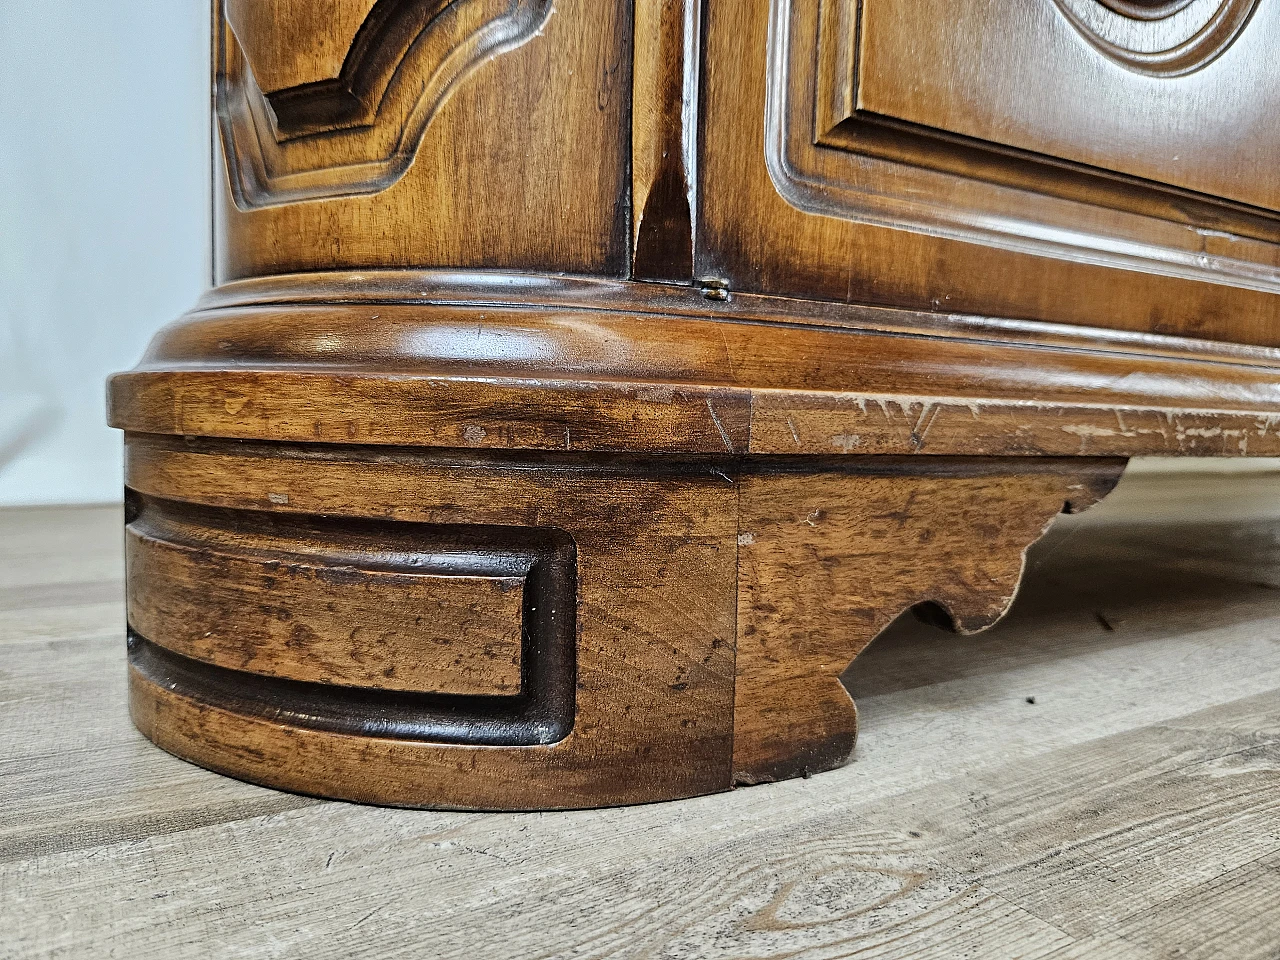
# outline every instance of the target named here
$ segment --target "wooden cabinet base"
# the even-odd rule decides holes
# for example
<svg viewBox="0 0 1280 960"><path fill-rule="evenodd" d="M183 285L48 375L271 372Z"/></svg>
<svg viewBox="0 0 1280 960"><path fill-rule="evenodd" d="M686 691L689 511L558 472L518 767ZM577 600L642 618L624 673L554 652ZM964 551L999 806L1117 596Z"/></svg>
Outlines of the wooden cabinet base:
<svg viewBox="0 0 1280 960"><path fill-rule="evenodd" d="M127 539L132 710L138 727L166 750L234 776L295 791L375 803L481 809L567 808L673 799L832 769L852 754L858 718L839 675L892 619L913 606L964 633L990 626L1012 602L1027 549L1060 511L1084 508L1112 487L1129 456L1145 453L1269 453L1280 447L1280 381L1262 356L1223 346L1148 338L1099 350L1069 331L1042 329L998 340L980 326L896 312L743 296L711 302L689 287L558 278L393 274L286 278L226 285L157 339L139 368L111 380L111 421L126 431Z"/></svg>
<svg viewBox="0 0 1280 960"><path fill-rule="evenodd" d="M380 449L130 435L128 442L129 647L133 717L147 737L179 756L240 778L305 793L376 803L484 809L577 807L671 799L830 769L845 762L853 748L858 718L838 675L895 615L923 603L966 633L994 623L1013 599L1026 550L1059 512L1089 505L1115 483L1124 461L1092 458L651 458Z"/></svg>

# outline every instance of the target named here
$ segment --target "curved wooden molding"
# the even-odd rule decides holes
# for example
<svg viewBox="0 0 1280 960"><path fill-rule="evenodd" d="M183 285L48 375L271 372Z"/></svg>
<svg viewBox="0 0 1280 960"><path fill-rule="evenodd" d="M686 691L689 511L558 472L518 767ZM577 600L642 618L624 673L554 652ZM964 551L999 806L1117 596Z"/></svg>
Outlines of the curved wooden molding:
<svg viewBox="0 0 1280 960"><path fill-rule="evenodd" d="M306 200L376 193L394 184L410 167L428 125L457 84L489 57L523 44L539 32L552 11L552 0L378 0L359 29L337 77L264 94L255 77L249 55L225 9L222 14L217 56L216 109L234 200L242 210Z"/></svg>
<svg viewBox="0 0 1280 960"><path fill-rule="evenodd" d="M1100 53L1124 67L1147 75L1169 77L1182 76L1203 68L1223 53L1236 39L1247 24L1257 5L1257 0L1181 0L1146 2L1135 0L1053 0L1066 20Z"/></svg>
<svg viewBox="0 0 1280 960"><path fill-rule="evenodd" d="M696 290L643 283L524 275L374 272L369 275L315 275L248 282L213 293L194 313L157 336L141 366L110 381L111 424L139 433L475 449L708 454L1025 456L1280 455L1280 357L1275 350L976 318L947 317L737 294L713 307Z"/></svg>
<svg viewBox="0 0 1280 960"><path fill-rule="evenodd" d="M1023 572L1026 549L1043 535L1056 514L1084 509L1108 493L1123 471L1123 461L936 461L871 464L842 473L746 476L741 482L739 505L739 574L734 759L735 783L754 783L816 773L842 765L851 755L857 735L857 709L839 678L852 661L902 611L922 603L946 613L952 630L969 635L994 625L1010 607Z"/></svg>
<svg viewBox="0 0 1280 960"><path fill-rule="evenodd" d="M1201 0L1095 0L1113 11L1133 19L1152 21L1166 19Z"/></svg>
<svg viewBox="0 0 1280 960"><path fill-rule="evenodd" d="M128 441L131 710L139 728L168 751L239 778L302 792L384 804L491 809L561 808L644 802L729 789L732 732L736 489L699 463L668 469L652 462L535 463L398 450L390 457L363 449L179 442L134 436ZM521 690L514 694L496 666L515 607L503 588L521 580Z"/></svg>

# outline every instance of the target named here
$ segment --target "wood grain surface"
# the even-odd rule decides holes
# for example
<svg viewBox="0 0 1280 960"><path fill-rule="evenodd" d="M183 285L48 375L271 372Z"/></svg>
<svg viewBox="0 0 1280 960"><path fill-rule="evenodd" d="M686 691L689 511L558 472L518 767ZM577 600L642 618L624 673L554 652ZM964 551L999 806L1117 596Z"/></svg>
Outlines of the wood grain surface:
<svg viewBox="0 0 1280 960"><path fill-rule="evenodd" d="M1280 28L1272 7L1249 0L1201 0L1167 18L1086 0L1051 0L1015 7L987 0L919 7L893 0L748 0L712 7L685 0L595 3L576 0L299 0L270 5L221 0L214 5L216 136L214 172L214 282L325 270L454 268L696 282L714 301L739 291L1275 346L1280 249L1266 105L1278 82L1267 54ZM1202 59L1159 66L1126 65L1085 22L1092 14L1119 22L1135 51L1205 47L1174 42L1184 20L1206 21L1219 7L1229 29Z"/></svg>
<svg viewBox="0 0 1280 960"><path fill-rule="evenodd" d="M1151 513L1128 479L1099 511L1068 519L1031 554L1026 588L1009 617L987 634L960 640L906 617L873 644L846 677L868 724L853 764L830 774L691 801L593 812L495 815L398 811L319 801L238 783L157 752L128 723L121 661L124 614L118 508L0 512L0 798L0 954L13 959L118 955L140 958L433 956L445 958L675 957L942 958L1217 958L1271 960L1280 932L1279 812L1280 568L1274 526L1230 507L1232 483L1212 474L1201 482L1178 480L1177 502L1202 506L1210 522L1186 513L1173 525L1131 522ZM1263 496L1276 479L1258 477L1249 488ZM1158 478L1140 484L1162 502Z"/></svg>
<svg viewBox="0 0 1280 960"><path fill-rule="evenodd" d="M1081 20L1062 16L1062 11L1087 7L1078 0L1022 6L982 0L872 0L864 4L861 20L858 109L919 125L1045 155L1274 211L1280 206L1280 181L1263 158L1280 147L1275 128L1248 121L1258 102L1273 102L1280 94L1280 74L1261 67L1280 30L1275 10L1262 5L1250 20L1257 0L1211 0L1182 18L1188 21L1180 31L1175 18L1143 19L1105 14L1094 21L1119 41L1115 49L1183 51L1194 56L1196 30L1218 17L1229 28L1247 20L1244 30L1227 30L1218 43L1201 43L1202 55L1223 57L1181 76L1160 78L1157 63L1149 71L1117 69L1113 58L1080 54L1082 39L1103 39ZM1178 73L1176 60L1167 72Z"/></svg>
<svg viewBox="0 0 1280 960"><path fill-rule="evenodd" d="M552 531L573 551L563 580L536 614L555 616L555 644L567 652L540 677L533 676L518 702L398 701L371 695L336 699L331 690L253 686L241 675L213 674L136 644L132 658L131 704L135 723L162 747L225 773L304 792L398 805L501 809L558 808L667 799L728 788L730 782L736 566L736 489L721 473L695 465L656 471L601 462L529 462L514 466L459 456L425 457L417 450L370 457L368 449L176 442L156 437L131 440L126 483L138 495L220 512L258 511L274 520L312 522L318 517L380 523L366 536L384 547L421 537L419 524L440 528L441 547L492 559L492 544L453 539L470 528L505 528L509 537ZM527 679L535 659L547 661L551 639L534 637L521 660ZM138 633L143 641L181 653L190 649L182 638ZM302 611L324 605L328 591L311 589ZM221 524L203 522L202 541L218 541ZM332 571L344 561L331 552L318 562ZM273 651L282 663L297 658L283 643ZM258 547L273 558L282 551L268 539Z"/></svg>
<svg viewBox="0 0 1280 960"><path fill-rule="evenodd" d="M692 279L694 246L694 219L698 116L700 6L693 0L639 0L634 5L632 115L632 261L630 277L688 283Z"/></svg>
<svg viewBox="0 0 1280 960"><path fill-rule="evenodd" d="M1272 135L1258 108L1276 82L1268 50L1278 30L1274 11L1262 3L1231 49L1197 74L1157 79L1119 67L1075 32L1051 0L1023 5L979 0L924 6L892 0L744 0L706 7L696 275L720 278L735 290L1199 337L1243 343L1275 343L1280 222L1265 210L1211 193L1267 204L1276 184L1261 153L1248 146ZM898 111L903 121L859 108L853 78L871 82L874 108ZM865 70L857 57L860 42L874 60ZM872 30L860 35L858 11L867 12ZM835 121L836 126L816 130L815 120Z"/></svg>
<svg viewBox="0 0 1280 960"><path fill-rule="evenodd" d="M217 159L213 166L216 280L344 265L353 267L438 265L625 274L629 263L629 230L620 209L629 193L626 127L630 118L630 13L620 5L561 0L553 6L545 0L384 0L371 6L360 0L324 0L303 4L307 12L282 31L280 17L246 13L243 4L214 5L218 110ZM366 117L280 130L279 121L289 91L314 101L319 82L273 91L271 87L313 77L338 78L333 66L362 59L371 64ZM256 65L277 102L267 104L251 80ZM342 89L310 109L360 101Z"/></svg>
<svg viewBox="0 0 1280 960"><path fill-rule="evenodd" d="M752 296L712 303L691 288L649 283L429 272L423 274L359 276L338 273L262 281L215 293L179 323L159 334L139 368L111 379L110 422L135 432L289 441L568 451L728 454L879 454L1119 456L1159 454L1245 456L1280 452L1280 363L1275 350L1146 335L1116 336L1029 324L847 308Z"/></svg>
<svg viewBox="0 0 1280 960"><path fill-rule="evenodd" d="M739 574L734 757L734 782L752 783L820 772L842 764L852 752L858 728L856 708L838 679L865 647L904 609L924 604L932 615L960 633L974 633L993 625L1011 605L1023 572L1026 552L1059 513L1086 509L1110 490L1124 469L1123 461L937 461L927 473L885 459L865 461L848 473L746 476L739 494Z"/></svg>
<svg viewBox="0 0 1280 960"><path fill-rule="evenodd" d="M260 515L230 514L228 526L207 514L194 522L180 512L153 506L126 527L130 624L139 634L184 656L231 669L312 682L379 689L474 695L515 695L521 691L522 629L526 574L536 560L487 543L497 562L485 573L468 563L463 538L456 539L453 569L447 552L430 550L434 531L410 528L403 532L328 524L320 529L273 523Z"/></svg>
<svg viewBox="0 0 1280 960"><path fill-rule="evenodd" d="M879 631L905 609L927 603L960 632L977 632L998 620L1018 588L1025 552L1059 513L1085 508L1104 495L1124 470L1125 459L891 457L688 459L476 454L309 444L237 443L130 434L127 443L131 704L138 728L167 750L233 776L318 795L397 805L479 809L565 808L670 799L832 769L848 760L857 732L857 713L837 678ZM559 541L543 555L517 550L520 541ZM532 586L549 569L558 570L547 589Z"/></svg>

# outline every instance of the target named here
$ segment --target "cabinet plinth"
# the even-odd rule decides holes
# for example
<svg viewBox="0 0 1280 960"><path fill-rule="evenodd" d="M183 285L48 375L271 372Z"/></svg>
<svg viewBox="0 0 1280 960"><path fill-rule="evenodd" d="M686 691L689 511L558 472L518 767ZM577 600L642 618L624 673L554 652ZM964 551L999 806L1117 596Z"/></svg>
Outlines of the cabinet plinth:
<svg viewBox="0 0 1280 960"><path fill-rule="evenodd" d="M633 0L291 0L270 5L216 0L214 23L214 288L109 386L110 422L126 432L130 692L134 723L165 750L233 776L298 792L383 804L475 809L553 809L674 799L824 771L849 760L858 714L838 677L889 622L911 607L963 634L991 626L1013 602L1027 549L1055 518L1104 497L1132 456L1277 456L1280 445L1280 181L1249 157L1275 133L1240 96L1272 97L1265 52L1280 38L1278 10L1246 0L1153 6L1097 0L1047 0L1031 15L967 0L922 21L905 0ZM1080 101L1092 83L1112 109Z"/></svg>

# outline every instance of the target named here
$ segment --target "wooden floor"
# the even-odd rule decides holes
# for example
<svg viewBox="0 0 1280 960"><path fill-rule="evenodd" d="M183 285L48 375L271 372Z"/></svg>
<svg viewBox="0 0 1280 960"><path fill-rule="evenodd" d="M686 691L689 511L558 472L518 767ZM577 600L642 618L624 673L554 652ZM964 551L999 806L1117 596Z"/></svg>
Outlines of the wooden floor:
<svg viewBox="0 0 1280 960"><path fill-rule="evenodd" d="M1008 621L977 639L957 639L904 617L846 677L862 708L863 735L854 764L832 774L687 802L568 814L481 815L368 809L274 792L215 776L160 752L132 730L125 709L119 515L115 509L0 511L0 957L245 958L805 958L1280 958L1280 519L1242 520L1216 481L1176 480L1156 491L1161 508L1182 514L1176 524L1152 525L1151 478L1137 477L1096 513L1068 521L1037 550L1023 596ZM1256 505L1280 501L1280 476L1246 477Z"/></svg>

